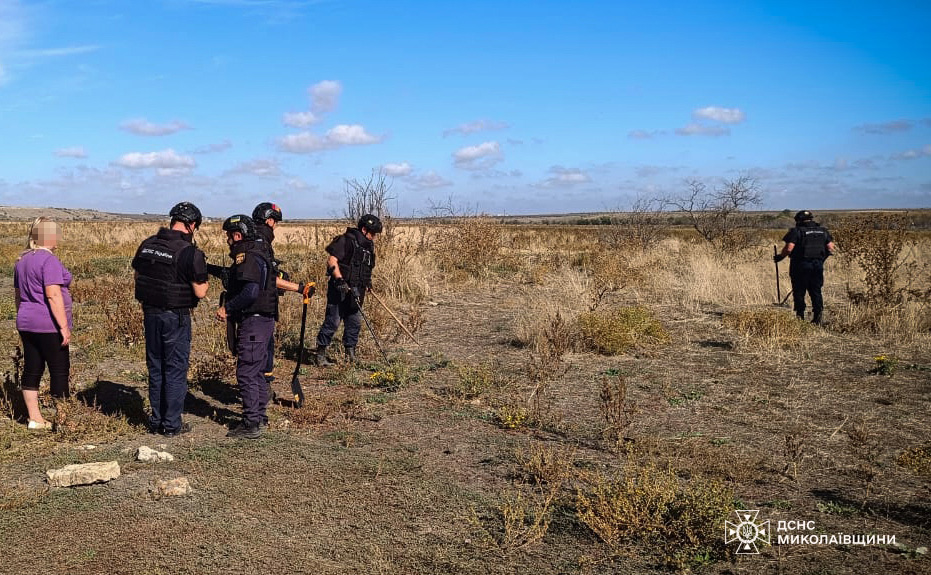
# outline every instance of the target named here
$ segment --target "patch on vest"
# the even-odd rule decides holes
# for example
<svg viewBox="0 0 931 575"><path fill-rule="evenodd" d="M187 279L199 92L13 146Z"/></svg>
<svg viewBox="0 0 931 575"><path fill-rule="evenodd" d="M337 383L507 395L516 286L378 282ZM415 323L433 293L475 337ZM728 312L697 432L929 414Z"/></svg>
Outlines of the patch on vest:
<svg viewBox="0 0 931 575"><path fill-rule="evenodd" d="M245 259L245 253L240 253L236 255L235 260L235 264L239 265L243 263Z"/></svg>

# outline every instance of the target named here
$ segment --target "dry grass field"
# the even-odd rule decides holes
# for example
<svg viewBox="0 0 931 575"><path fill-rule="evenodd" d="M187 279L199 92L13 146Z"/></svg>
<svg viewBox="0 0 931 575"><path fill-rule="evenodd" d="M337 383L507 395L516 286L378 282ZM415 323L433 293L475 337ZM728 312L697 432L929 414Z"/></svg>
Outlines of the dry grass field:
<svg viewBox="0 0 931 575"><path fill-rule="evenodd" d="M740 249L720 253L682 229L643 239L614 226L506 225L476 217L445 225L408 222L391 227L380 242L374 289L420 341L414 344L372 297L365 310L392 362L386 365L363 326L360 367L301 368L307 402L299 410L281 398L269 409L271 426L259 441L229 440L224 433L240 411L232 365L212 313L220 288L212 280L209 297L196 311L186 416L195 431L170 440L144 433L147 401L141 309L132 296L130 260L139 242L158 227L151 222L67 222L58 255L74 274L73 399L57 407L58 432L46 435L24 429L17 399L12 267L28 229L23 222L0 222L0 356L5 379L0 411L0 572L89 574L416 573L644 573L648 572L842 574L931 572L931 316L931 235L907 231L890 269L892 292L876 291L876 257L848 247L889 239L873 230L838 224L840 254L827 262L824 327L797 321L789 308L777 305L772 249L782 231L762 231ZM343 225L286 223L277 232L276 252L293 279L324 282L323 247ZM274 389L285 399L299 343L300 300L289 293L281 303ZM50 489L44 471L73 463L118 460L123 475L105 485ZM771 545L758 538L759 554L736 554L736 543L725 544L725 522L738 523L737 510L759 510L758 522L770 521ZM196 238L213 263L226 263L224 236L212 222ZM141 444L169 451L176 458L171 463L139 463L133 455ZM156 482L186 476L193 489L186 497L161 496ZM313 347L325 301L315 296L309 310L307 347ZM824 544L777 543L777 535L825 535ZM896 544L856 545L842 535L895 537ZM805 522L804 531L775 531L780 521ZM783 296L789 288L788 261L780 265ZM42 400L50 418L56 409L47 395Z"/></svg>

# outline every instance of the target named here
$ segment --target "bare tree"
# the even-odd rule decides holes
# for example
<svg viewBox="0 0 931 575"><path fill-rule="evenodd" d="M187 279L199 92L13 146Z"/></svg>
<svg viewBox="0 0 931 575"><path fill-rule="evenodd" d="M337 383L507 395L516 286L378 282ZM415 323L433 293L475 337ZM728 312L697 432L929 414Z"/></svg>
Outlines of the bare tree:
<svg viewBox="0 0 931 575"><path fill-rule="evenodd" d="M392 184L382 170L373 170L367 179L359 179L353 178L344 180L344 191L346 198L346 205L343 216L352 225L356 224L363 215L372 214L382 220L384 226L387 232L392 217L388 204L394 198L390 193Z"/></svg>
<svg viewBox="0 0 931 575"><path fill-rule="evenodd" d="M665 237L667 226L667 217L663 210L664 203L662 199L642 196L637 196L631 203L628 210L618 210L611 212L609 225L603 236L603 240L608 245L614 247L621 247L631 245L644 249L653 246Z"/></svg>
<svg viewBox="0 0 931 575"><path fill-rule="evenodd" d="M753 223L746 212L749 207L761 204L762 198L757 180L749 176L742 175L733 180L725 180L719 188L710 191L704 182L695 179L687 181L689 193L682 197L665 200L667 204L684 213L689 222L702 238L721 251L729 252L738 251L748 246Z"/></svg>

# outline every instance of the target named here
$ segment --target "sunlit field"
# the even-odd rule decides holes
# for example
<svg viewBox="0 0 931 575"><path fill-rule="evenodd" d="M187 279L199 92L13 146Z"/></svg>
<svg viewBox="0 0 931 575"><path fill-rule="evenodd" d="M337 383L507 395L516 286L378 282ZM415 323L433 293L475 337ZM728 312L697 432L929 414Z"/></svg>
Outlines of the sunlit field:
<svg viewBox="0 0 931 575"><path fill-rule="evenodd" d="M0 405L0 573L586 573L928 573L931 526L931 234L913 228L897 234L839 216L830 222L839 250L826 264L824 326L801 321L778 298L772 253L791 220L781 215L724 250L712 246L686 226L665 222L636 230L627 222L507 224L483 217L393 222L379 239L374 291L364 309L388 363L364 324L357 367L346 363L337 343L330 348L336 367L301 367L299 377L308 400L296 409L289 386L300 344L301 300L293 294L282 295L269 430L256 442L225 438L241 411L223 326L212 317L222 287L212 278L208 297L196 310L185 419L195 431L171 440L145 433L148 406L141 305L133 299L131 259L140 241L158 229L154 222L66 222L58 256L74 275L73 399L54 406L43 381L43 410L58 423L56 433L27 431L21 404L11 269L26 240L27 222L0 222L0 317L4 382ZM324 246L347 226L344 222L284 223L276 231L276 254L294 281L315 281L320 289L309 305L305 349L313 349L325 306ZM93 461L118 461L122 476L104 485L50 489L45 470ZM724 525L742 522L734 510L756 510L771 529L753 542L760 553L739 554ZM211 263L229 264L225 237L215 221L204 225L195 237ZM873 536L868 546L828 537L814 543L778 543L777 536L825 535ZM892 263L876 271L878 256L850 246L898 243ZM142 444L172 453L173 463L141 463L134 456ZM164 496L158 483L185 476L193 489L183 497ZM781 298L791 289L787 260L779 265ZM776 531L780 522L805 522L802 530Z"/></svg>

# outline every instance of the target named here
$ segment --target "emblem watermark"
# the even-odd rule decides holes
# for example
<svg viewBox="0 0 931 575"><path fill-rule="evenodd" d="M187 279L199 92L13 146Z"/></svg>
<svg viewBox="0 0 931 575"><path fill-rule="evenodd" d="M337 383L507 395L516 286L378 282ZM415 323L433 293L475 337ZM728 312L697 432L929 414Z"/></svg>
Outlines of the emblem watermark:
<svg viewBox="0 0 931 575"><path fill-rule="evenodd" d="M811 533L817 529L813 520L781 520L776 523L776 545L858 545L862 546L875 545L896 545L896 535L830 533ZM735 510L738 522L725 521L725 544L737 543L736 554L759 554L757 543L771 545L771 536L770 521L758 521L759 510Z"/></svg>
<svg viewBox="0 0 931 575"><path fill-rule="evenodd" d="M768 520L761 523L756 521L760 510L735 510L739 523L725 522L725 543L729 544L735 541L739 542L736 554L757 554L760 552L755 542L760 541L770 545L770 524Z"/></svg>

